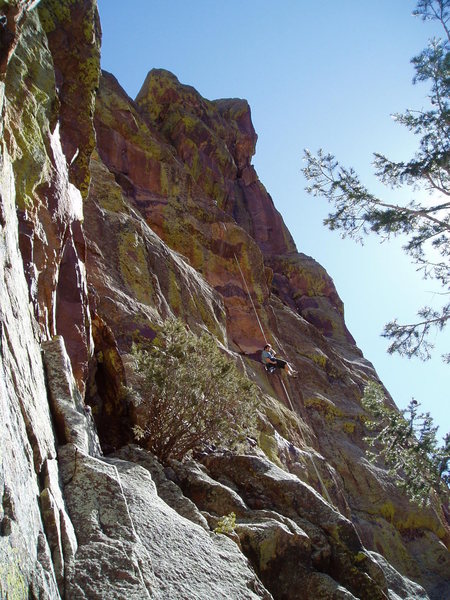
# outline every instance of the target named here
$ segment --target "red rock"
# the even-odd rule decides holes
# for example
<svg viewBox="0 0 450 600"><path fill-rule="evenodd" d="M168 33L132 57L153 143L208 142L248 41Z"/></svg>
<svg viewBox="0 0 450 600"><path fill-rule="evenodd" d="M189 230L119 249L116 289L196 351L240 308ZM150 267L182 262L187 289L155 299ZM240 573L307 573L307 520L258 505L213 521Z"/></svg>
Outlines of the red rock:
<svg viewBox="0 0 450 600"><path fill-rule="evenodd" d="M8 254L1 259L9 292L1 330L6 350L8 415L23 432L24 460L33 487L45 480L44 462L55 461L49 414L44 409L46 444L40 445L32 381L39 381L39 401L47 401L38 343L61 333L67 348L77 383L92 407L105 451L129 442L133 420L123 388L127 380L127 355L134 340L151 340L167 316L179 316L195 331L208 331L261 388L261 423L243 458L226 452L202 457L210 472L196 464L201 481L184 481L185 489L205 512L233 509L252 522L240 523L235 537L275 594L333 597L340 592L370 598L385 597L388 578L406 599L409 588L393 568L422 582L435 598L445 586L448 574L448 526L441 513L416 509L402 496L384 469L371 467L364 458L364 414L359 400L366 381L378 377L346 329L343 306L330 277L314 260L298 252L289 232L251 164L257 138L245 99L208 100L165 70L151 70L135 102L129 98L111 75L103 75L96 99L95 126L98 147L94 154L93 103L98 74L98 23L94 1L57 3L41 0L38 13L19 1L8 3L8 29L1 33L0 76L4 162L1 170L7 202L0 198L0 232L8 235ZM265 337L300 371L297 380L267 373L259 361ZM23 274L15 260L14 271L9 257L17 255L17 238L8 234L16 200L21 254L38 331L34 334L27 300L11 273ZM82 463L111 475L104 479L116 489L126 522L130 515L115 468L105 469L106 462L85 455ZM67 454L65 481L74 476L78 449L66 445L59 458ZM100 527L95 561L86 560L86 575L102 564L104 533ZM134 490L144 471L121 464L122 473ZM57 538L57 509L51 510L51 494L45 493L47 520L54 528L50 537ZM28 320L26 329L33 346L33 366L21 332L18 308ZM79 423L91 422L78 394L72 417ZM78 514L81 486L70 483L74 514ZM389 566L365 553L360 542L386 556ZM16 476L12 456L22 450L8 451L8 485ZM36 561L38 526L31 538L29 555ZM81 512L77 535L93 522ZM5 542L13 530L12 517L7 515ZM57 424L70 429L70 421L60 413ZM61 560L57 566L60 587L65 583ZM30 593L52 597L43 585ZM97 582L89 576L81 580L96 589ZM301 575L293 571L297 559L302 562ZM105 590L117 574L109 570ZM110 530L120 538L121 532L112 521ZM210 526L222 515L208 514ZM181 471L171 473L183 485ZM18 379L29 370L24 387ZM36 495L30 501L38 515ZM90 490L90 474L82 483ZM151 522L141 525L147 536ZM73 560L76 547L75 541L68 560Z"/></svg>
<svg viewBox="0 0 450 600"><path fill-rule="evenodd" d="M146 328L157 327L159 318L172 313L183 316L194 328L207 326L230 349L243 354L246 367L263 390L299 414L305 430L304 438L288 431L284 415L267 425L266 441L274 459L312 483L324 495L321 479L339 510L353 518L356 528L371 547L389 555L390 525L384 520L382 504L369 515L366 502L376 505L375 496L384 494L383 482L365 463L361 466L364 431L360 398L367 379L377 377L372 365L362 356L345 324L343 306L331 278L315 260L298 252L287 228L251 164L256 139L247 102L239 100L208 101L164 70L151 70L135 101L130 100L111 76L103 75L97 100L96 125L101 163L94 162L93 186L86 206L90 280L100 296L99 313L117 337L119 350L126 350L135 331L144 337L153 335ZM258 361L265 335L299 371L299 380L286 380L284 388L278 376L268 376ZM399 552L389 558L394 566L405 574L415 561L407 534L397 532ZM316 468L304 463L305 437L319 452ZM442 540L446 539L445 526L436 518L426 523ZM308 580L311 589L334 590L332 580ZM363 585L364 575L353 573L346 583L354 591ZM389 490L394 504L399 507L405 502L395 488ZM120 264L118 250L126 237L125 263ZM442 566L433 565L435 581L442 580ZM296 438L299 447L290 453L288 440ZM342 565L353 568L342 554ZM369 537L381 528L383 536ZM192 302L192 293L203 302ZM377 568L369 561L375 578Z"/></svg>

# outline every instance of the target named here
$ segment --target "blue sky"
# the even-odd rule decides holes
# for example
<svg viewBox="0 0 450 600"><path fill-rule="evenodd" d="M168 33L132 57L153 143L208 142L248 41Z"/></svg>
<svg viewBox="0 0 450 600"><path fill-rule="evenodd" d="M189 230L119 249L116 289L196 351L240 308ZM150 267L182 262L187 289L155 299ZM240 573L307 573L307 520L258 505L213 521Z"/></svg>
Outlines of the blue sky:
<svg viewBox="0 0 450 600"><path fill-rule="evenodd" d="M367 187L390 201L408 197L408 193L386 190L372 177L372 152L381 152L395 160L405 160L413 154L417 143L416 138L393 121L391 113L427 106L425 85L411 85L414 72L409 60L421 51L430 37L441 34L437 24L425 23L411 15L416 3L408 0L379 0L375 2L356 0L244 0L191 0L131 0L125 7L122 0L98 0L103 32L102 67L114 74L131 98L136 96L150 68L164 68L173 72L182 82L193 86L208 99L235 97L248 99L258 137L254 166L293 235L299 250L315 258L328 270L344 303L347 325L367 358L371 361L399 407L404 407L414 396L433 416L441 435L450 430L449 391L449 366L442 363L439 355L448 351L448 330L436 338L437 353L428 363L386 355L387 341L379 336L385 323L398 316L400 322L414 322L416 309L425 304L439 306L438 285L422 279L401 249L401 239L380 245L378 238L370 238L362 247L321 225L329 210L325 200L309 197L304 190L306 183L301 173L303 148L315 150L321 147L337 156L343 164L354 167Z"/></svg>

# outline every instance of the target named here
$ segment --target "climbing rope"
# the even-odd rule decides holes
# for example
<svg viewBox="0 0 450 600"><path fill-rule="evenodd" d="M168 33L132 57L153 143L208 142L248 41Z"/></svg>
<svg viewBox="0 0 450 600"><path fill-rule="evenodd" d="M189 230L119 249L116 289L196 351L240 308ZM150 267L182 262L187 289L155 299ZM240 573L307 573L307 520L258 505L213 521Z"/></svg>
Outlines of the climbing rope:
<svg viewBox="0 0 450 600"><path fill-rule="evenodd" d="M254 303L248 286L243 272L240 265L240 264L235 252L233 255L237 265L246 290L251 304L253 308L256 318L258 324L266 344L268 343L268 341L263 328L260 320ZM223 228L227 232L226 224L222 221Z"/></svg>
<svg viewBox="0 0 450 600"><path fill-rule="evenodd" d="M267 338L264 332L261 322L257 313L256 308L251 295L244 275L239 262L235 253L234 252L234 257L241 275L245 287L252 306L259 326L263 337L267 345L268 341Z"/></svg>
<svg viewBox="0 0 450 600"><path fill-rule="evenodd" d="M330 505L334 506L327 489L318 470L314 460L313 455L309 453L310 458L315 472L320 483L324 493ZM290 408L295 414L295 411L291 400L283 380L280 376L281 383L290 406ZM307 444L302 431L299 423L297 423L299 432L303 442L306 447Z"/></svg>
<svg viewBox="0 0 450 600"><path fill-rule="evenodd" d="M235 253L234 252L234 257L237 264L248 295L256 317L257 321L266 344L268 343L267 338L264 332L261 322L257 313L255 305L251 296L245 277L241 268L239 262ZM324 494L326 497L330 505L333 505L330 496L326 487L318 470L316 465L312 454L309 454L314 470L323 490ZM295 411L292 402L285 385L281 376L280 379L283 388L291 410L295 413ZM303 442L306 447L307 445L304 436L299 423L298 424L298 429Z"/></svg>
<svg viewBox="0 0 450 600"><path fill-rule="evenodd" d="M261 323L243 272L236 254L234 253L234 257L250 301L254 311L256 319L266 344L268 343L268 341ZM329 504L333 506L333 503L316 465L312 454L309 454L314 470ZM279 377L291 410L296 414L292 402L282 378L283 377ZM300 435L305 446L307 446L304 436L299 423L297 423ZM227 231L226 224L222 223L224 227L225 231Z"/></svg>

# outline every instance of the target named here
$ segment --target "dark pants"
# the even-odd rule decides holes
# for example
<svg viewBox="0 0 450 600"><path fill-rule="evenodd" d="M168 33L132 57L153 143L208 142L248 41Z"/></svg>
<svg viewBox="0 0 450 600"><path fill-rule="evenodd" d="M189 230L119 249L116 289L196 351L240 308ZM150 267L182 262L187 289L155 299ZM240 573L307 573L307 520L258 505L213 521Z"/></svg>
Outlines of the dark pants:
<svg viewBox="0 0 450 600"><path fill-rule="evenodd" d="M275 358L276 364L269 362L268 364L272 366L277 368L284 369L287 363L287 362L281 359L279 359Z"/></svg>

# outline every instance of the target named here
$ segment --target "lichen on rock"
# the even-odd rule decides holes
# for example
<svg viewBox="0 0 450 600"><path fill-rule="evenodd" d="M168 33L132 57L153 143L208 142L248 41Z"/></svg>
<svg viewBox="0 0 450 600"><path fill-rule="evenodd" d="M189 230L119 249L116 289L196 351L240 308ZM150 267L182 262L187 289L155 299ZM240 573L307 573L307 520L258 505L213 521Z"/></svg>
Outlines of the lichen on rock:
<svg viewBox="0 0 450 600"><path fill-rule="evenodd" d="M3 284L0 306L0 595L10 598L236 598L375 599L444 598L448 593L448 523L437 505L425 511L407 502L382 464L373 465L364 458L365 415L360 401L365 382L377 376L346 328L343 305L330 277L316 261L300 253L251 162L257 140L248 103L241 99L208 100L165 70L151 70L135 100L130 99L113 76L99 71L100 28L95 0L30 2L11 0L1 4L8 26L0 31L0 151L0 274ZM258 432L247 439L240 453L225 447L200 446L183 461L163 465L134 443L129 388L133 386L130 349L134 340L150 344L168 316L180 317L193 331L207 333L261 390ZM265 371L260 361L261 348L268 341L299 371L297 380ZM231 513L236 519L224 536L213 531Z"/></svg>

